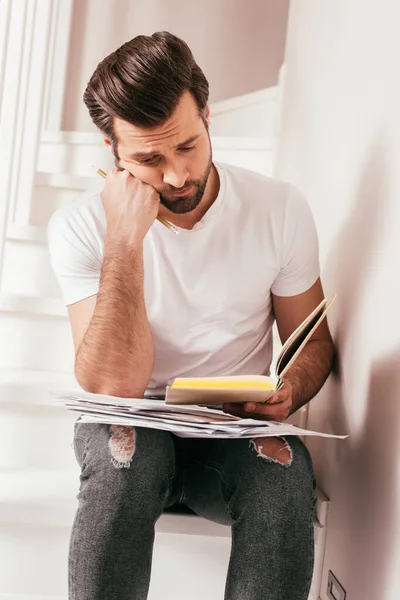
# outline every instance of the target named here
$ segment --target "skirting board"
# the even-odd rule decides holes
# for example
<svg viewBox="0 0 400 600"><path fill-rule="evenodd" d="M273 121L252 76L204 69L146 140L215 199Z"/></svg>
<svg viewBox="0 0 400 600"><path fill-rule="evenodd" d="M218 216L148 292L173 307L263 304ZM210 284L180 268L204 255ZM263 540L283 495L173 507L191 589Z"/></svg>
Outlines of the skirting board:
<svg viewBox="0 0 400 600"><path fill-rule="evenodd" d="M43 596L25 596L10 594L1 594L0 592L0 600L67 600L67 598L65 597ZM322 600L320 596L317 600Z"/></svg>
<svg viewBox="0 0 400 600"><path fill-rule="evenodd" d="M0 600L67 600L67 598L66 597L45 596L30 595L28 596L24 595L24 596L16 594L1 593L0 591Z"/></svg>

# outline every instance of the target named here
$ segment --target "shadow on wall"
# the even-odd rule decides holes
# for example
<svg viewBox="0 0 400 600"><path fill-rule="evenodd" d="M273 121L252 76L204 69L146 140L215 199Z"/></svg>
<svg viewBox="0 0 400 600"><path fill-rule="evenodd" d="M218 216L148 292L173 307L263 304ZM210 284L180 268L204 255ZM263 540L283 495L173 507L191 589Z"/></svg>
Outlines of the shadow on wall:
<svg viewBox="0 0 400 600"><path fill-rule="evenodd" d="M358 580L357 587L357 597L372 600L384 600L383 590L390 592L388 585L392 568L392 561L396 551L396 544L398 516L398 469L400 413L398 405L400 394L400 347L395 354L385 357L372 366L365 422L362 435L351 446L351 461L347 467L346 484L342 491L341 511L346 511L350 534L340 549L344 554L343 561L349 565L349 569Z"/></svg>
<svg viewBox="0 0 400 600"><path fill-rule="evenodd" d="M349 440L328 442L315 439L307 442L314 459L319 484L331 499L331 522L335 523L328 533L327 562L341 565L341 572L336 574L346 582L358 582L354 597L381 600L395 544L394 524L397 519L397 457L399 446L400 411L397 405L400 394L400 347L388 356L374 359L373 328L379 327L379 314L385 304L382 290L371 290L375 269L383 268L378 256L385 243L385 231L390 214L389 191L387 185L390 143L383 134L375 138L366 156L352 211L332 248L324 273L326 296L338 293L337 307L332 313L330 325L340 356L336 370L316 401L312 403L308 427L330 429L339 433L350 432ZM393 272L393 266L385 265L389 278Z"/></svg>
<svg viewBox="0 0 400 600"><path fill-rule="evenodd" d="M339 433L348 431L362 433L364 422L371 366L371 353L366 342L367 334L366 325L363 318L368 297L370 279L379 250L383 243L386 216L388 212L386 183L387 175L387 146L385 137L381 135L376 137L365 157L359 184L354 193L355 203L337 238L333 243L323 273L324 288L327 298L337 293L338 297L329 319L329 324L338 352L338 358L333 374L319 396L317 402L311 404L319 420L319 411L324 410L324 422L329 424Z"/></svg>
<svg viewBox="0 0 400 600"><path fill-rule="evenodd" d="M327 282L327 287L335 287L331 292L338 291L338 308L335 312L337 321L332 323L334 330L336 343L340 348L342 358L344 349L351 340L356 318L365 299L365 294L374 260L383 240L384 223L387 213L387 191L386 187L387 171L387 154L388 150L386 136L378 135L372 144L365 158L358 188L355 192L355 204L337 239L333 244L324 272L324 278Z"/></svg>

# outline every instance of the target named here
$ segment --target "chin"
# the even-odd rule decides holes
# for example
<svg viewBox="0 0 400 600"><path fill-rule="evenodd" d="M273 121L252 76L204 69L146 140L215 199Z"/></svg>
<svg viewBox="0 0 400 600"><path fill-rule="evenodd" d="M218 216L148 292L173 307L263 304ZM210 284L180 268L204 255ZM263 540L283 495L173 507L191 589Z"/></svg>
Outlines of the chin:
<svg viewBox="0 0 400 600"><path fill-rule="evenodd" d="M172 213L177 214L186 214L191 212L195 210L201 202L202 198L199 199L195 198L187 199L189 198L182 198L171 201L166 199L162 198L160 203Z"/></svg>

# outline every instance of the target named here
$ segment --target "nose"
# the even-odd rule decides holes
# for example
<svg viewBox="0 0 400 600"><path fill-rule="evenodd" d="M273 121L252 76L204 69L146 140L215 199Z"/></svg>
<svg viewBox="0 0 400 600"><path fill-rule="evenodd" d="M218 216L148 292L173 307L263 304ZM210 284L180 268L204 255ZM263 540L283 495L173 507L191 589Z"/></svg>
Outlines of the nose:
<svg viewBox="0 0 400 600"><path fill-rule="evenodd" d="M168 166L165 170L163 174L163 179L164 183L178 189L184 186L188 176L188 172L184 166L180 166L176 163Z"/></svg>

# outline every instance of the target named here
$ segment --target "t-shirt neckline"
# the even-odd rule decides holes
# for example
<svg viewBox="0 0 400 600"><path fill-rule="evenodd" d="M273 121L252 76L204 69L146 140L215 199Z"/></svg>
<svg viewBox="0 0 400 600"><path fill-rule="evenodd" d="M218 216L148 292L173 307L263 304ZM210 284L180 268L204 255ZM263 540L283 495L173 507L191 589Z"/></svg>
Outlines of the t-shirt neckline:
<svg viewBox="0 0 400 600"><path fill-rule="evenodd" d="M196 223L192 229L188 229L177 227L179 230L179 235L183 234L189 234L198 231L203 228L216 216L220 209L222 205L225 198L225 174L224 170L221 165L216 164L218 163L213 162L218 174L219 180L220 185L218 194L214 202L200 220Z"/></svg>

